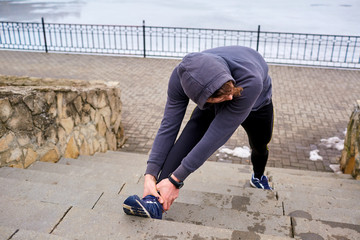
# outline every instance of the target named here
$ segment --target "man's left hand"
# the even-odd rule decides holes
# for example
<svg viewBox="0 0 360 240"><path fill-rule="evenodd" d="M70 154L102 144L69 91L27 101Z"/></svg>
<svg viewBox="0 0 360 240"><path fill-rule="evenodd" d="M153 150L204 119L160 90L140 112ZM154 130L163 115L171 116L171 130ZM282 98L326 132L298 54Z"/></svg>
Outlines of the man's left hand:
<svg viewBox="0 0 360 240"><path fill-rule="evenodd" d="M157 184L157 189L160 193L161 197L163 200L164 201L163 206L164 210L167 211L171 208L170 207L179 194L179 189L177 189L167 178L165 179L164 179ZM174 176L172 177L176 180L177 180Z"/></svg>

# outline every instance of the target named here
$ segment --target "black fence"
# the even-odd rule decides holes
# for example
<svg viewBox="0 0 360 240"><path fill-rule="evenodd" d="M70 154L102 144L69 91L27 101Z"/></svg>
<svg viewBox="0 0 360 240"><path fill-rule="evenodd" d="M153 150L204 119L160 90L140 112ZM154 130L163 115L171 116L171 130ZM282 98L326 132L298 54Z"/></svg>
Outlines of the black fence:
<svg viewBox="0 0 360 240"><path fill-rule="evenodd" d="M190 52L196 52L220 46L238 45L250 47L257 50L269 63L276 63L348 68L360 68L360 36L351 36L295 33L271 32L260 31L260 25L256 31L250 31L169 27L146 26L144 22L142 26L102 25L62 24L44 23L43 18L41 23L7 22L0 22L0 49L11 49L32 51L57 52L66 52L96 54L133 55L147 57L170 57L181 58Z"/></svg>

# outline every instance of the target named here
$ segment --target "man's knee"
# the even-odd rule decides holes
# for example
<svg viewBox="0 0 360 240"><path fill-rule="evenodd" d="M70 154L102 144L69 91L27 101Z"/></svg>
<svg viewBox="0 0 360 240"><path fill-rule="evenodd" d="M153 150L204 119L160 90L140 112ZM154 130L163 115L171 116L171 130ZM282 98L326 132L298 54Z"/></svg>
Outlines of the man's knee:
<svg viewBox="0 0 360 240"><path fill-rule="evenodd" d="M267 155L268 153L268 145L266 144L264 145L252 146L252 153L254 153L258 155Z"/></svg>

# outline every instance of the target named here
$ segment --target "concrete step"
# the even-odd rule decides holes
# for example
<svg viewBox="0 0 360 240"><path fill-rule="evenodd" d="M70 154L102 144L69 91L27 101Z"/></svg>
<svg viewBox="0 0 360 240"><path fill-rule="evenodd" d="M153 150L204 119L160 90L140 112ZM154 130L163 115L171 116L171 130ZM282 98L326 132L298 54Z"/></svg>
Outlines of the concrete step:
<svg viewBox="0 0 360 240"><path fill-rule="evenodd" d="M324 196L313 194L304 194L304 192L288 192L284 191L278 193L279 199L283 204L284 214L290 216L319 220L338 222L353 224L360 224L360 207L358 203L358 198L351 196L353 195L339 197L333 196Z"/></svg>
<svg viewBox="0 0 360 240"><path fill-rule="evenodd" d="M339 208L327 208L312 206L308 203L309 204L303 204L300 202L294 202L290 201L283 201L284 209L284 214L289 216L305 218L311 220L319 220L336 222L341 223L355 224L360 225L360 210L353 209Z"/></svg>
<svg viewBox="0 0 360 240"><path fill-rule="evenodd" d="M261 233L269 235L282 236L290 236L290 217L282 216L282 210L281 203L277 206L275 201L264 203L257 210L255 204L248 203L248 199L244 196L245 200L241 199L232 199L231 203L224 203L219 199L215 199L217 195L208 194L208 198L204 195L199 199L192 199L189 195L189 191L175 201L168 212L163 215L163 219L176 222L180 222L212 227L243 231L252 231L257 233ZM122 212L122 204L129 194L125 194L126 190L124 190L124 194L117 195L104 194L95 205L94 210L105 212L105 211L116 212ZM270 208L266 210L266 204ZM263 213L262 210L271 214ZM273 207L276 209L269 209Z"/></svg>
<svg viewBox="0 0 360 240"><path fill-rule="evenodd" d="M293 233L295 237L299 237L303 240L331 239L337 239L356 240L360 239L360 225L346 224L343 223L326 221L310 220L303 218L292 218L292 223L294 227L294 231Z"/></svg>
<svg viewBox="0 0 360 240"><path fill-rule="evenodd" d="M270 235L279 236L290 236L291 232L291 226L290 217L286 216L270 215L257 212L245 212L232 209L220 209L216 207L206 206L201 206L185 203L179 203L172 205L171 211L164 215L164 219L174 221L186 223L190 223L203 226L217 227L242 231L248 231Z"/></svg>
<svg viewBox="0 0 360 240"><path fill-rule="evenodd" d="M118 164L106 163L100 161L84 160L74 159L70 159L62 158L56 163L59 165L63 165L85 167L89 169L94 173L103 172L108 176L113 175L117 176L119 175L123 175L127 176L129 172L134 173L136 173L136 177L139 176L143 176L146 169L146 166L136 165ZM133 177L135 176L130 176Z"/></svg>
<svg viewBox="0 0 360 240"><path fill-rule="evenodd" d="M353 177L349 174L340 174L332 172L324 172L305 170L292 169L286 168L282 168L266 167L266 174L269 175L276 175L280 173L284 173L289 174L293 176L309 176L318 178L323 177L321 178L326 178L345 179L353 179Z"/></svg>
<svg viewBox="0 0 360 240"><path fill-rule="evenodd" d="M16 179L31 182L62 186L66 188L71 188L75 187L80 190L97 190L100 192L119 193L126 182L118 182L100 179L99 178L78 176L65 176L61 174L27 169L1 168L0 171L0 177L11 179ZM211 185L211 189L207 184L189 183L182 189L182 193L180 197L184 196L188 196L192 198L192 201L201 201L206 202L205 197L209 194L213 194L215 199L222 199L222 202L230 202L233 198L242 199L253 196L256 202L260 202L256 199L264 199L276 201L276 194L272 191L260 191L257 189L250 188L244 189L234 186L232 187L224 185ZM135 194L142 195L143 183L141 180L139 184L134 184L128 183L122 192L127 191L126 193L130 195ZM213 200L209 199L209 203L214 204Z"/></svg>
<svg viewBox="0 0 360 240"><path fill-rule="evenodd" d="M58 164L37 162L27 169L0 168L0 237L15 239L128 239L290 239L294 236L299 239L359 239L360 209L356 200L360 198L359 183L343 175L286 169L267 168L267 173L276 191L268 191L251 188L249 182L252 172L252 166L211 162L207 162L187 179L178 199L164 216L164 220L144 219L125 215L122 210L122 204L126 197L136 194L141 197L143 189L143 176L146 166L147 155L122 152L109 152L92 156L84 156L77 159L61 159ZM44 218L46 223L40 222L40 217L48 214L50 218ZM7 221L13 215L21 220L12 219ZM35 218L34 226L29 223ZM54 212L50 212L50 207L54 207Z"/></svg>
<svg viewBox="0 0 360 240"><path fill-rule="evenodd" d="M250 187L249 181L243 183L245 184L241 185L229 185L226 183L221 182L217 183L211 183L196 181L192 181L191 179L187 179L185 184L182 190L186 190L185 189L194 191L214 193L226 195L243 196L244 194L249 195L257 194L258 195L260 194L261 198L276 199L277 199L277 192L275 191L270 191L257 189ZM143 179L141 179L138 183L142 183Z"/></svg>
<svg viewBox="0 0 360 240"><path fill-rule="evenodd" d="M325 174L318 176L303 176L299 175L295 178L290 174L284 174L279 170L275 171L271 170L274 175L268 175L270 178L270 184L279 194L283 192L298 192L307 195L317 195L341 198L348 198L348 196L352 196L355 198L360 198L360 191L358 191L360 184L360 182L353 179L341 178L336 178L337 175L329 174ZM244 188L250 188L249 180L251 176L251 171L250 166L246 165L229 164L213 162L207 162L187 179L186 180L186 184L197 182L207 184L210 186L213 184L224 183L229 186L238 186ZM300 174L301 170L291 172ZM306 174L312 171L304 171ZM283 171L287 171L284 168Z"/></svg>
<svg viewBox="0 0 360 240"><path fill-rule="evenodd" d="M281 201L276 204L278 204L276 208L269 208L274 210L270 211L265 207L260 207L264 213L274 214L274 211L281 212L286 210L286 215L290 215L298 214L301 210L301 216L307 217L310 216L304 213L316 210L311 218L313 219L328 220L334 220L334 217L326 213L331 209L335 209L336 212L347 212L351 213L343 202L348 205L353 204L353 201L346 200L340 201L341 196L339 192L344 193L342 189L335 190L335 192L325 188L313 187L311 185L311 178L307 176L298 176L304 178L307 182L308 185L302 186L291 185L294 191L298 191L302 197L300 202L298 198L288 198L287 201ZM213 163L211 162L206 164L201 169L197 171L188 178L184 189L195 184L202 186L195 190L202 192L201 194L206 194L209 185L213 186L213 184L208 184L214 180L213 176L217 174L218 179L223 178L219 173L219 169L227 173L230 171L228 169L233 165ZM317 202L316 207L312 206L312 202L307 201L313 196L317 196L318 192L324 196L317 198L323 202ZM244 180L239 180L236 184L232 183L232 184L243 187L247 190L249 186L248 179ZM357 220L347 215L343 216L341 220L347 223L356 223ZM250 173L250 168L247 166L236 167L236 172L244 173L245 172ZM333 180L331 173L330 176L315 177L315 179L319 179L324 180L325 177L328 182ZM336 201L326 201L330 191L334 194L329 196L334 199L339 199ZM285 174L277 171L278 176L282 177L284 182L286 181ZM344 181L353 184L355 181L343 179L338 179L334 181ZM238 197L238 202L247 200L249 198L243 197ZM216 173L214 173L214 164L216 167ZM196 194L194 194L192 199L196 199ZM280 203L284 205L284 208L280 207ZM352 192L352 190L346 190L345 192ZM223 187L228 188L229 186L224 185ZM128 195L133 195L130 191ZM282 192L289 193L286 190ZM259 201L265 198L259 198ZM357 210L353 212L356 214ZM241 196L242 192L238 195ZM230 181L226 181L227 184ZM141 196L141 190L139 195ZM250 208L249 211L253 211Z"/></svg>
<svg viewBox="0 0 360 240"><path fill-rule="evenodd" d="M3 194L7 194L16 197L29 197L33 199L40 197L42 201L47 201L59 203L63 201L69 201L74 205L80 206L85 205L89 207L88 205L93 206L94 202L86 203L82 203L80 198L77 193L82 194L83 192L88 193L83 198L87 200L92 199L96 201L101 194L108 188L107 184L114 187L109 188L113 191L105 191L116 194L122 189L121 194L130 195L136 194L142 196L143 184L126 184L121 185L111 181L99 180L92 178L85 179L81 177L65 177L59 174L36 171L27 169L0 168L0 179L4 179L4 184L10 184L16 187L9 189L6 185L0 186L0 190L6 188ZM203 205L216 206L220 208L229 208L246 211L254 211L277 215L281 215L283 211L281 203L277 201L274 192L270 191L260 191L256 189L243 190L237 195L231 195L228 193L213 193L188 190L185 187L181 192L178 202L189 203ZM75 193L76 199L69 199L62 196L74 196ZM89 193L93 193L94 197L89 197Z"/></svg>
<svg viewBox="0 0 360 240"><path fill-rule="evenodd" d="M351 189L343 189L331 188L312 186L301 185L301 182L299 185L283 183L274 183L270 182L270 185L275 186L274 193L279 197L288 195L294 192L301 194L303 197L303 199L311 199L311 196L318 196L334 198L341 199L349 199L350 196L356 199L360 198L360 191L355 191ZM184 188L190 188L194 190L210 192L215 189L219 192L232 192L234 195L243 189L251 189L254 191L258 191L258 189L253 189L250 185L249 180L242 179L237 181L237 183L231 183L214 179L210 176L203 172L199 170L191 175L186 179L185 183ZM324 203L325 206L328 203ZM222 187L223 191L220 190Z"/></svg>
<svg viewBox="0 0 360 240"><path fill-rule="evenodd" d="M219 182L224 182L229 186L238 186L246 188L249 187L249 175L245 174L245 177L242 177L242 179L236 178L231 178L235 181L232 182L227 179L224 181L220 181L225 177L222 175L232 175L227 173L235 168L235 172L239 172L243 173L245 172L250 173L251 171L249 166L236 166L227 164L210 162L205 164L197 171L189 177L186 181L186 186L191 186L195 183L204 183L201 185L209 184L207 185L212 185ZM290 188L293 191L300 192L305 195L311 195L315 194L320 195L341 198L341 196L351 194L354 190L345 190L336 188L330 189L318 186L318 184L313 184L313 181L310 179L306 179L309 184L317 185L315 187L308 185L300 185L276 183L276 191L280 193L282 192L289 192ZM85 163L78 160L65 160L59 161L65 164L80 165ZM348 184L352 186L354 185L357 186L356 181L350 180L345 180L346 184L339 183L339 185L344 186ZM90 165L98 170L99 165L109 165L100 162L97 162ZM288 182L283 173L278 172L277 174L283 178L282 180ZM146 155L137 154L133 154L139 158ZM118 164L123 168L125 167L122 164ZM112 163L110 168L114 168ZM106 175L110 178L110 173ZM305 179L310 177L305 176ZM124 153L118 153L122 155ZM116 175L119 173L116 171ZM324 179L324 176L320 177ZM343 181L341 178L339 181ZM301 183L305 181L299 181ZM117 159L122 159L118 157ZM220 169L222 171L217 171ZM214 175L218 175L217 177Z"/></svg>
<svg viewBox="0 0 360 240"><path fill-rule="evenodd" d="M289 169L276 170L276 168L267 168L267 172L274 187L276 188L278 183L286 181L290 184L297 186L297 185L308 186L325 187L330 186L334 188L360 189L360 184L355 181L348 175L323 172L304 171ZM239 165L214 162L206 162L197 172L198 174L202 172L207 175L210 175L213 182L223 181L232 184L242 184L242 185L248 181L252 173L252 169L250 165ZM80 159L91 162L93 161L105 163L124 165L122 164L144 166L146 163L147 155L127 153L123 152L109 152L111 153L100 154L96 154L94 158L91 158L84 156ZM212 181L207 177L203 177L201 181ZM123 157L119 157L120 154ZM193 176L191 174L189 178Z"/></svg>
<svg viewBox="0 0 360 240"><path fill-rule="evenodd" d="M180 195L176 202L181 203L188 203L193 205L204 206L210 206L220 208L232 209L245 212L258 212L267 214L278 215L283 215L283 210L282 203L273 198L265 197L261 194L265 191L258 191L259 194L255 194L248 191L243 191L243 194L241 196L220 194L187 190L183 190Z"/></svg>
<svg viewBox="0 0 360 240"><path fill-rule="evenodd" d="M310 171L290 171L293 173L298 173L295 175L286 173L287 169L282 169L282 171L271 169L266 172L270 181L276 190L284 184L291 185L295 187L300 186L330 188L352 189L350 190L359 189L360 191L360 182L353 179L339 178L339 174L324 173L317 176ZM203 181L216 182L222 181L231 184L241 184L245 180L249 181L252 173L252 167L249 165L244 165L230 164L215 162L207 162L197 170L196 173L204 175ZM192 174L191 177L196 174Z"/></svg>
<svg viewBox="0 0 360 240"><path fill-rule="evenodd" d="M213 162L209 162L205 164L193 174L192 174L186 179L186 183L199 182L213 184L211 183L223 182L229 185L245 187L250 187L249 180L251 177L251 171L249 166L243 165L234 170L231 165L225 164L220 165L215 168L212 165ZM132 172L136 171L143 174L145 171L146 166L125 165L122 163L113 164L113 163L102 162L101 159L95 160L96 161L83 159L82 160L76 159L64 159L59 160L58 164L76 166L85 166L96 171L102 170L106 171L110 169L115 170L115 174L117 174L117 171L123 171L125 168ZM108 176L113 173L108 172Z"/></svg>
<svg viewBox="0 0 360 240"><path fill-rule="evenodd" d="M96 191L84 190L75 185L71 188L62 186L55 184L47 184L31 182L14 179L9 179L0 177L0 191L2 196L6 196L15 199L27 199L42 202L67 205L74 206L80 206L86 208L92 208L104 192Z"/></svg>
<svg viewBox="0 0 360 240"><path fill-rule="evenodd" d="M0 194L0 226L16 229L30 230L35 231L41 233L50 233L63 217L64 215L71 207L70 205L63 205L45 202L41 202L29 199L16 199Z"/></svg>
<svg viewBox="0 0 360 240"><path fill-rule="evenodd" d="M360 182L353 179L343 179L328 177L328 178L303 175L304 176L298 176L286 173L275 173L272 175L270 175L270 181L274 182L274 187L277 188L277 183L285 183L288 185L299 186L299 185L303 186L328 188L329 189L341 189L360 190Z"/></svg>
<svg viewBox="0 0 360 240"><path fill-rule="evenodd" d="M81 158L76 159L66 158L62 158L56 163L59 164L71 165L80 166L85 166L91 168L95 168L99 166L112 166L113 168L120 169L126 167L130 168L131 169L136 168L140 168L145 171L146 165L147 164L141 164L138 160L137 162L122 160L122 158L115 160L109 161L106 157L106 159L100 157L88 158L83 157Z"/></svg>
<svg viewBox="0 0 360 240"><path fill-rule="evenodd" d="M182 191L187 190L200 192L211 193L226 195L242 196L244 195L252 195L256 194L258 196L262 198L273 199L277 199L277 191L270 191L258 189L251 187L249 181L247 180L241 185L230 185L225 182L213 183L209 183L205 181L197 181L202 176L197 176L199 177L187 178L185 183L181 190ZM144 185L144 177L141 177L137 184ZM197 171L191 175L198 175Z"/></svg>
<svg viewBox="0 0 360 240"><path fill-rule="evenodd" d="M148 158L148 155L135 153L125 152L108 151L105 153L96 153L92 156L87 156L83 155L78 157L77 159L80 160L97 161L105 163L126 165L139 166L146 166Z"/></svg>
<svg viewBox="0 0 360 240"><path fill-rule="evenodd" d="M52 234L60 235L72 239L104 239L100 237L106 237L106 239L116 239L120 236L132 239L142 239L155 238L154 233L158 237L172 237L178 235L183 237L186 232L185 239L193 234L204 239L215 239L210 237L220 236L218 233L225 234L224 239L243 239L234 237L254 237L249 239L288 239L258 234L236 231L227 231L226 229L202 228L202 226L195 226L190 224L182 225L165 221L161 221L131 217L123 214L112 213L100 211L94 212L93 210L74 207L64 213L62 221L59 220L56 224L60 223ZM44 227L40 228L37 222L39 218L48 223L49 221L48 214L43 214L50 203L41 203L27 200L23 201L0 197L1 208L0 223L14 229L11 225L19 226L19 221L14 221L13 217L15 216L19 219L24 220L28 219L29 224L25 224L21 221L23 227L30 229L39 229L43 231ZM320 221L293 218L294 232L296 236L302 239L317 239L316 236L324 236L323 239L330 239L335 236L339 239L358 239L359 235L359 225L344 224ZM209 234L207 237L199 233L199 227L205 233ZM168 234L167 229L175 232ZM136 231L136 233L129 233L129 231ZM124 223L126 231L123 230ZM212 233L216 230L217 234ZM152 222L158 222L154 225ZM31 238L22 238L26 240ZM51 211L53 215L55 211ZM50 209L53 210L53 205ZM125 218L125 221L120 220ZM14 212L14 205L16 209Z"/></svg>
<svg viewBox="0 0 360 240"><path fill-rule="evenodd" d="M251 172L250 167L244 165L240 168L234 168L230 165L225 164L221 165L213 165L214 162L208 162L201 166L198 170L192 174L186 179L186 183L191 182L195 182L206 183L210 185L214 183L226 183L226 185L234 186L238 186L244 188L250 187L249 181L251 178Z"/></svg>
<svg viewBox="0 0 360 240"><path fill-rule="evenodd" d="M125 181L113 181L101 179L95 177L73 176L66 176L62 174L49 172L40 171L28 169L19 169L7 167L2 167L4 168L0 168L0 177L11 179L16 179L31 182L37 183L50 184L62 186L69 188L75 187L81 190L97 190L103 192L118 193L121 189L125 183Z"/></svg>
<svg viewBox="0 0 360 240"><path fill-rule="evenodd" d="M238 200L233 204L240 203L238 210L246 207L247 211L254 212L257 207L259 212L270 214L293 216L329 221L338 221L353 224L357 224L360 216L359 212L358 199L350 196L327 196L317 195L314 189L314 193L300 192L289 192L283 191L280 193L273 191L269 191L250 188L243 188L233 187L229 192L229 186L217 186L211 185L211 189L205 184L198 184L189 183L182 188L179 197L176 201L184 197L180 202L204 205L210 204L210 206L220 206L222 202L226 202L225 206L230 206L229 202L233 203L232 200ZM132 190L137 188L126 184L121 193L131 195L135 194L142 195L142 190L140 187L137 192ZM207 196L214 193L213 198L224 200L217 203L212 202L213 200ZM344 214L329 214L329 211L339 213ZM211 190L212 193L206 192L206 189ZM267 204L272 201L277 203ZM191 190L186 193L185 190Z"/></svg>
<svg viewBox="0 0 360 240"><path fill-rule="evenodd" d="M132 158L142 160L147 160L148 158L148 154L138 153L122 151L110 151L110 150L104 153L99 152L94 154L93 156L96 157L102 157L111 158L109 159L119 158L119 153L121 154L121 158L124 159L130 159Z"/></svg>
<svg viewBox="0 0 360 240"><path fill-rule="evenodd" d="M345 196L347 195L335 196L326 196L314 194L307 194L303 192L299 192L295 191L291 192L287 191L282 191L278 190L277 194L279 201L287 202L291 202L295 205L302 206L302 207L309 206L319 208L324 208L328 209L337 208L360 210L360 206L358 204L358 198L351 195Z"/></svg>
<svg viewBox="0 0 360 240"><path fill-rule="evenodd" d="M30 199L20 199L2 195L0 198L0 225L13 228L37 231L38 232L25 232L18 235L19 239L30 239L37 236L43 238L45 233L50 233L71 239L169 239L176 235L180 239L213 239L217 237L224 239L239 239L237 237L250 235L256 237L256 239L287 239L287 238L264 236L266 235L260 234L197 226L192 224L184 224L175 222L159 221L128 216L120 212L99 211L95 212L93 210L76 207L71 207L68 205L49 203L41 200L37 201ZM6 221L15 216L17 220ZM62 238L51 237L54 239L60 239ZM23 195L19 197L27 197Z"/></svg>
<svg viewBox="0 0 360 240"><path fill-rule="evenodd" d="M105 153L97 153L93 156L78 156L82 160L101 161L105 163L119 164L136 165L146 165L146 161L148 160L148 155L135 153L114 151L108 151ZM266 167L266 174L271 176L281 174L288 174L292 176L307 176L319 178L345 179L354 179L348 174L339 174L331 172L324 172L290 169L278 168ZM252 165L245 165L231 164L231 168L234 168L241 172L248 173L252 172ZM209 167L218 168L219 166L230 165L226 163L214 162L206 162L204 166L209 165Z"/></svg>
<svg viewBox="0 0 360 240"><path fill-rule="evenodd" d="M285 237L268 236L247 231L236 231L227 229L210 227L174 222L163 220L147 219L130 216L123 214L84 209L73 207L60 224L56 228L53 233L57 235L74 239L84 239L88 240L97 239L181 239L258 239L270 239L279 240L292 238Z"/></svg>
<svg viewBox="0 0 360 240"><path fill-rule="evenodd" d="M237 196L226 194L225 195L214 193L192 191L190 190L182 189L174 204L183 203L187 203L199 206L207 206L219 208L231 209L244 212L257 212L274 215L283 216L283 210L282 203L273 198L264 197L263 191L259 191L259 194L255 194L244 191L243 196ZM122 203L129 195L137 195L142 198L142 185L126 184L119 195L115 194L108 194L106 193L100 198L95 207L96 209L100 209L104 211L118 212L122 212Z"/></svg>
<svg viewBox="0 0 360 240"><path fill-rule="evenodd" d="M355 191L351 189L341 189L325 187L309 186L304 186L300 184L299 185L289 184L285 182L283 183L276 183L276 187L273 189L278 193L279 197L283 196L289 193L295 192L300 193L304 195L310 196L314 195L332 197L343 198L347 198L350 196L353 198L360 198L360 191Z"/></svg>
<svg viewBox="0 0 360 240"><path fill-rule="evenodd" d="M198 182L211 184L221 182L225 183L229 185L245 187L250 187L249 180L251 177L251 172L248 166L244 165L234 171L231 165L225 164L220 165L215 168L212 166L212 162L208 162L210 163L205 164L193 174L192 174L186 179L186 183ZM107 159L104 163L101 158L94 160L86 159L84 158L80 160L78 159L64 159L59 160L58 164L76 166L85 166L92 169L97 170L104 169L105 172L108 168L109 169L121 171L125 168L132 172L137 171L142 173L142 176L145 171L146 166L140 164L139 166L135 165L127 165L121 162L121 160L117 161L117 163L108 163ZM107 174L110 175L111 171Z"/></svg>
<svg viewBox="0 0 360 240"><path fill-rule="evenodd" d="M341 219L335 222L327 221L311 220L303 218L291 218L294 220L290 225L286 225L287 221L285 217L254 213L238 214L232 211L225 209L218 210L220 209L209 207L205 207L202 209L197 206L186 204L177 204L173 206L172 211L165 215L163 219L170 220L174 220L189 223L193 223L198 225L215 226L230 229L244 230L245 229L252 232L262 233L270 235L278 235L286 234L290 228L290 235L291 237L294 231L296 236L302 239L320 239L313 236L325 236L321 239L360 239L360 225L341 222ZM350 234L351 238L345 238Z"/></svg>
<svg viewBox="0 0 360 240"><path fill-rule="evenodd" d="M8 240L6 239L8 239L18 231L18 229L17 228L9 227L1 226L0 224L0 239Z"/></svg>
<svg viewBox="0 0 360 240"><path fill-rule="evenodd" d="M5 239L5 240L9 239L14 240L70 240L70 239L58 236L52 234L42 233L34 231L28 230L19 229L11 228L0 226L0 239Z"/></svg>
<svg viewBox="0 0 360 240"><path fill-rule="evenodd" d="M43 162L36 162L27 169L34 170L55 173L62 174L68 176L90 177L95 178L112 181L116 181L123 182L123 181L130 182L134 182L134 183L138 182L143 175L144 171L145 170L133 167L121 167L123 168L118 167L117 169L105 164L99 164L99 168L90 168L87 166L79 166L67 164L58 164ZM101 168L100 165L104 165Z"/></svg>
<svg viewBox="0 0 360 240"><path fill-rule="evenodd" d="M96 167L96 164L101 164L114 165L114 167L125 166L137 167L141 167L145 172L146 166L146 161L141 161L132 159L120 158L111 158L113 159L102 157L96 156L92 157L86 156L79 156L79 158L77 159L66 158L62 158L57 162L60 164L72 164L77 165L75 164L90 166L90 167L95 165ZM77 162L82 162L80 163L82 164L78 163Z"/></svg>

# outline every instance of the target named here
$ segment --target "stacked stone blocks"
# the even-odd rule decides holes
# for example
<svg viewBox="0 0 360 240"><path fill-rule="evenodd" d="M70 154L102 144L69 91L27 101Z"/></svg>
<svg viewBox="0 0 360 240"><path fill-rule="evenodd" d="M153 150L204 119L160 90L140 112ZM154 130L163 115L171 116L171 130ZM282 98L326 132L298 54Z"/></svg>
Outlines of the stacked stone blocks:
<svg viewBox="0 0 360 240"><path fill-rule="evenodd" d="M124 131L121 120L121 112L122 108L119 84L113 82L89 81L61 79L47 79L24 77L0 76L0 166L8 166L26 168L35 161L56 162L62 157L71 158L77 158L79 154L84 155L92 155L96 152L104 152L108 150L115 150L123 145L125 141Z"/></svg>

